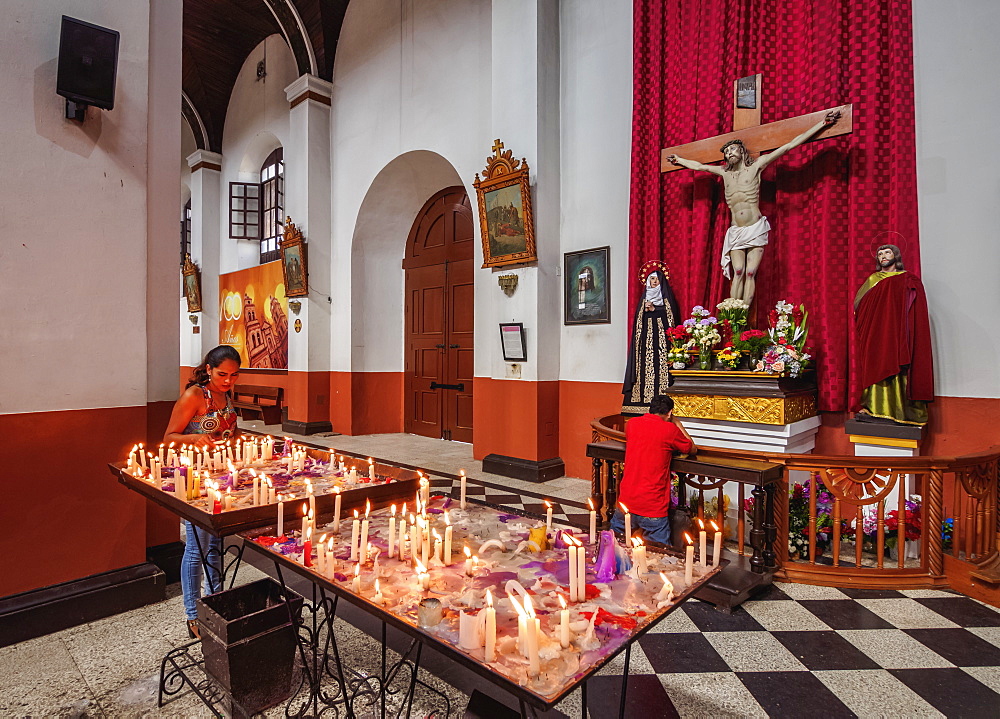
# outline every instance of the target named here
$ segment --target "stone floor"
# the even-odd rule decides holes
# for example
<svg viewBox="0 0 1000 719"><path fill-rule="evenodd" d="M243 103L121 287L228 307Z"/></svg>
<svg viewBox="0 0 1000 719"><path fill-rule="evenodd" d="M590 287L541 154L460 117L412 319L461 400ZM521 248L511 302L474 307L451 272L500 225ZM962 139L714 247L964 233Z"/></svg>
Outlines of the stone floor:
<svg viewBox="0 0 1000 719"><path fill-rule="evenodd" d="M629 670L627 716L648 719L655 717L857 716L866 717L925 716L983 717L1000 715L1000 610L946 591L872 591L779 584L728 616L697 600L685 604L637 642ZM188 692L158 710L156 693L160 659L172 648L187 642L178 584L169 586L167 601L0 650L0 716L130 717L151 716L205 717L212 715ZM570 519L589 494L589 483L575 478L534 486L482 473L467 445L397 435L319 438L336 448L381 456L446 472L462 469L485 482L482 497L517 501L519 507L537 508L540 497L553 497ZM450 698L453 716L459 716L476 688L513 707L512 698L429 649L423 655L421 677ZM338 614L336 634L346 666L378 672L378 626L370 616L343 604ZM622 657L588 682L590 717L617 716ZM580 698L576 691L546 716L580 716ZM429 716L437 706L431 692L419 690L413 716ZM236 581L241 583L262 577L260 568L243 564ZM406 638L390 630L390 650L401 651ZM280 707L266 715L284 716Z"/></svg>

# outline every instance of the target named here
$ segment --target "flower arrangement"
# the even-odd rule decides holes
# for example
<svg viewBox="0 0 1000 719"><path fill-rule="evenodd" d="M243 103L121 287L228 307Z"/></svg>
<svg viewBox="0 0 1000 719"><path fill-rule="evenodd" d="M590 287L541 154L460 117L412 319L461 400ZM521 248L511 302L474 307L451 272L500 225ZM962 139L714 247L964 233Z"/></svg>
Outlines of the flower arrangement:
<svg viewBox="0 0 1000 719"><path fill-rule="evenodd" d="M717 305L717 315L720 320L729 322L734 337L739 335L747 324L747 320L749 305L742 300L735 298L728 298Z"/></svg>
<svg viewBox="0 0 1000 719"><path fill-rule="evenodd" d="M689 328L682 324L667 329L665 333L667 338L675 349L684 349L691 339Z"/></svg>
<svg viewBox="0 0 1000 719"><path fill-rule="evenodd" d="M667 354L667 361L673 369L684 369L690 360L689 352L682 347L672 347Z"/></svg>
<svg viewBox="0 0 1000 719"><path fill-rule="evenodd" d="M904 540L909 541L919 540L921 534L921 497L917 495L912 495L904 501ZM896 547L898 542L899 514L898 509L894 509L885 516L885 545L891 549Z"/></svg>
<svg viewBox="0 0 1000 719"><path fill-rule="evenodd" d="M754 329L742 331L739 337L734 339L733 344L736 348L743 352L747 353L752 357L758 357L762 355L764 350L768 345L770 341L768 334L760 330Z"/></svg>
<svg viewBox="0 0 1000 719"><path fill-rule="evenodd" d="M739 363L743 353L739 350L734 348L731 344L727 344L724 348L717 353L717 357L720 363L726 368L732 370L736 369Z"/></svg>
<svg viewBox="0 0 1000 719"><path fill-rule="evenodd" d="M809 560L809 543L810 539L809 516L811 482L794 484L789 490L788 533L788 542L789 556ZM816 543L817 553L821 554L830 543L833 529L831 514L833 503L833 495L826 489L818 475L814 475L817 489L816 502ZM752 520L754 501L752 497L745 500L743 508L748 519Z"/></svg>
<svg viewBox="0 0 1000 719"><path fill-rule="evenodd" d="M793 377L798 377L807 366L811 355L804 350L808 334L807 328L808 314L801 303L797 308L781 299L769 314L769 328L768 335L771 345L766 349L762 358L755 367L755 371L777 374L787 373Z"/></svg>
<svg viewBox="0 0 1000 719"><path fill-rule="evenodd" d="M699 305L692 308L692 317L684 321L683 325L688 331L695 345L700 349L710 348L721 341L721 337L717 331L718 319L710 314L705 308Z"/></svg>

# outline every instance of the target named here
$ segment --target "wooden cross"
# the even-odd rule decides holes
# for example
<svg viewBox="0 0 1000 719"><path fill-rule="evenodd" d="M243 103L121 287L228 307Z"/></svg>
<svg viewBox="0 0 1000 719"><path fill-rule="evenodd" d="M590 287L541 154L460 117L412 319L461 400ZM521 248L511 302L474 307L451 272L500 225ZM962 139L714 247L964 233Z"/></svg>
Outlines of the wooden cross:
<svg viewBox="0 0 1000 719"><path fill-rule="evenodd" d="M669 172L685 168L668 162L667 157L675 154L681 157L706 164L721 163L723 159L720 149L729 140L740 139L754 158L765 152L780 147L819 122L832 110L840 109L842 114L836 123L821 130L809 142L851 133L853 129L852 114L852 105L830 108L762 125L761 120L761 73L736 80L733 84L734 106L733 132L728 133L661 150L661 172Z"/></svg>

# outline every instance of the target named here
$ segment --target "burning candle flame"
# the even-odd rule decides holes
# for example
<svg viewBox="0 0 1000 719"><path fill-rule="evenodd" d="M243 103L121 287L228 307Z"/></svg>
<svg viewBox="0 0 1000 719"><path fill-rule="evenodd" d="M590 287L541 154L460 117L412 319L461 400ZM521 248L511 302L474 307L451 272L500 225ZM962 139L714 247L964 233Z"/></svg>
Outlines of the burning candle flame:
<svg viewBox="0 0 1000 719"><path fill-rule="evenodd" d="M370 499L366 501L366 505L365 514L366 520L369 516L371 508Z"/></svg>
<svg viewBox="0 0 1000 719"><path fill-rule="evenodd" d="M508 597L518 616L526 616L525 612L521 605L513 594L508 593Z"/></svg>
<svg viewBox="0 0 1000 719"><path fill-rule="evenodd" d="M686 532L684 534L685 540L687 544L692 544L693 540L690 535Z"/></svg>
<svg viewBox="0 0 1000 719"><path fill-rule="evenodd" d="M488 606L488 607L492 608L493 606L493 601L491 591L487 588L486 595L486 602Z"/></svg>
<svg viewBox="0 0 1000 719"><path fill-rule="evenodd" d="M466 545L463 550L465 555L467 558L471 558L471 552L470 548Z"/></svg>
<svg viewBox="0 0 1000 719"><path fill-rule="evenodd" d="M562 594L558 595L558 596L561 606L561 608L565 610L567 608L567 604Z"/></svg>
<svg viewBox="0 0 1000 719"><path fill-rule="evenodd" d="M444 512L445 525L449 526L451 525L449 513L449 509Z"/></svg>
<svg viewBox="0 0 1000 719"><path fill-rule="evenodd" d="M595 511L595 510L592 499L588 499L588 506L590 511Z"/></svg>
<svg viewBox="0 0 1000 719"><path fill-rule="evenodd" d="M713 529L715 532L719 532L720 530L718 525L715 521L711 521L710 524L712 525Z"/></svg>
<svg viewBox="0 0 1000 719"><path fill-rule="evenodd" d="M619 507L622 509L625 514L629 514L629 511L625 505L623 503L619 502Z"/></svg>
<svg viewBox="0 0 1000 719"><path fill-rule="evenodd" d="M698 523L701 530L704 530L705 526L704 521L700 518L695 518Z"/></svg>

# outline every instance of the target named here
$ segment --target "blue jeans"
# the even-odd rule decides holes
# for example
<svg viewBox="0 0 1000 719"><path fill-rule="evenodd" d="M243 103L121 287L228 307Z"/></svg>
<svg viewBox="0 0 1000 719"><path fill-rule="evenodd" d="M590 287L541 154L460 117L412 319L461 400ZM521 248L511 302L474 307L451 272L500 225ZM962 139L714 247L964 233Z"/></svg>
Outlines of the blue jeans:
<svg viewBox="0 0 1000 719"><path fill-rule="evenodd" d="M648 539L665 545L671 545L671 529L669 516L665 517L651 518L631 513L631 523L632 529L641 528ZM611 528L617 532L624 533L624 513L617 507L611 521Z"/></svg>
<svg viewBox="0 0 1000 719"><path fill-rule="evenodd" d="M221 590L222 539L214 536L184 520L186 536L185 547L181 564L181 578L183 601L186 618L192 620L197 618L197 608L196 601L203 595L213 594ZM199 553L199 542L201 551L206 554L210 571L203 581L203 567L202 558Z"/></svg>

